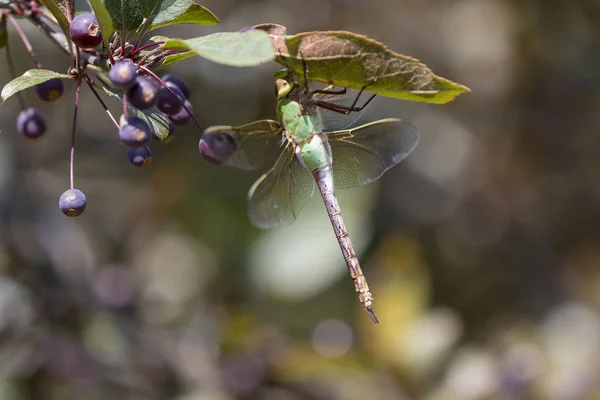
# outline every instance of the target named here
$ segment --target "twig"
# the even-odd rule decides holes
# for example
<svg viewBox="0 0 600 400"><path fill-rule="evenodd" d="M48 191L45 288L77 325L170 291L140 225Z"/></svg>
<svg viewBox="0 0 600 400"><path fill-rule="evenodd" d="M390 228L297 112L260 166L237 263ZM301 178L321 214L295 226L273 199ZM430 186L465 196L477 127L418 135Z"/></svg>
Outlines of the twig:
<svg viewBox="0 0 600 400"><path fill-rule="evenodd" d="M17 76L16 69L12 56L10 44L7 40L7 42L5 47L6 51L6 54L9 71L12 79L15 79ZM28 107L21 92L17 92L16 94L22 110L24 110Z"/></svg>
<svg viewBox="0 0 600 400"><path fill-rule="evenodd" d="M100 103L110 118L118 129L120 128L120 127L116 120L113 116L108 108L95 89L89 77L84 75L84 79L89 87Z"/></svg>
<svg viewBox="0 0 600 400"><path fill-rule="evenodd" d="M30 42L24 32L18 24L13 16L9 14L7 18L8 20L14 28L26 47L34 63L38 69L42 69L42 66L38 59L34 50Z"/></svg>

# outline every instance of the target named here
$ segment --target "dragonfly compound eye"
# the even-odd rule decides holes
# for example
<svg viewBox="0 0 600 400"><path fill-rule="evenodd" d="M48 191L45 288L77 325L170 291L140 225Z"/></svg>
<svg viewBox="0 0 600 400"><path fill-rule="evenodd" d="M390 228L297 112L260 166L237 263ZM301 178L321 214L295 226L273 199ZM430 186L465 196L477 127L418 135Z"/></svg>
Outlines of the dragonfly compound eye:
<svg viewBox="0 0 600 400"><path fill-rule="evenodd" d="M204 159L214 164L220 165L225 164L230 161L231 157L235 154L237 147L233 134L228 131L214 131L210 132L205 132L202 136L199 143L199 149L201 154Z"/></svg>

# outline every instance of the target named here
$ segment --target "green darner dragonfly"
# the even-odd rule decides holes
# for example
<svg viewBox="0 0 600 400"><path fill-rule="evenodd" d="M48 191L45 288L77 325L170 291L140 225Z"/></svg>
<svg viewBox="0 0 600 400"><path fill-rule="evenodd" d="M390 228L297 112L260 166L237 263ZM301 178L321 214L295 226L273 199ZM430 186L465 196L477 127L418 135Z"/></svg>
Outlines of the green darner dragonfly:
<svg viewBox="0 0 600 400"><path fill-rule="evenodd" d="M271 228L292 223L313 194L316 183L324 202L336 236L360 301L374 323L379 323L372 309L373 297L363 274L341 214L334 188L348 188L367 184L381 177L384 172L404 159L417 145L419 138L416 128L410 123L397 119L383 119L350 129L324 130L336 125L336 119L324 121L323 114L347 114L361 111L364 107L355 107L357 99L349 106L334 102L335 96L345 94L347 90L330 88L310 90L308 84L299 85L292 73L288 72L286 76L276 80L276 94L279 101L277 109L277 120L261 120L239 126L214 126L207 129L203 134L199 144L201 154L210 162L248 169L260 168L273 153L279 155L271 169L255 182L248 194L248 215L254 225L261 228Z"/></svg>

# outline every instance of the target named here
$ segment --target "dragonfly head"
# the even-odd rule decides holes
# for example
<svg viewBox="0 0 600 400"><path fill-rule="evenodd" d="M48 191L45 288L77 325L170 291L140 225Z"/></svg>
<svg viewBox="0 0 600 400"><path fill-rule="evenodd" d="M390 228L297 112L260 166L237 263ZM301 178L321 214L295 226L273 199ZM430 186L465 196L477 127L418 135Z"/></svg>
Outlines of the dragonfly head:
<svg viewBox="0 0 600 400"><path fill-rule="evenodd" d="M278 78L280 79L276 79L275 84L275 94L278 100L285 98L291 91L293 89L294 85L295 84L290 83L287 79Z"/></svg>

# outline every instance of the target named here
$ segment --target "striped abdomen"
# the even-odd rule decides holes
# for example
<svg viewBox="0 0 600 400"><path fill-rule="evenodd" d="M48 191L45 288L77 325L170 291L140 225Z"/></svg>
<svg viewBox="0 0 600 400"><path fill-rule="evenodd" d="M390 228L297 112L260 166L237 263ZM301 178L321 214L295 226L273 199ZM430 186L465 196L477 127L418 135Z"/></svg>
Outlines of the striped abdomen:
<svg viewBox="0 0 600 400"><path fill-rule="evenodd" d="M378 323L378 319L372 309L372 303L374 299L370 291L365 277L364 276L342 217L339 205L335 194L332 168L331 164L312 171L325 204L328 214L351 276L360 301L371 318L373 322Z"/></svg>

